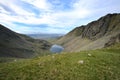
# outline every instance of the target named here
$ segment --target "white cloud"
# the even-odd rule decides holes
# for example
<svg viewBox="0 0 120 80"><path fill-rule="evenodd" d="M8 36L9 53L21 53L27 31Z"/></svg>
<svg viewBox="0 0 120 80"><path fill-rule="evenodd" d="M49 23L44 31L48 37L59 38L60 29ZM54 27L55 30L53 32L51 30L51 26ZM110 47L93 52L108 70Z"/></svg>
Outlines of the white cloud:
<svg viewBox="0 0 120 80"><path fill-rule="evenodd" d="M48 10L49 11L51 7L50 3L47 2L47 0L21 0L27 2L39 8L40 9L44 10Z"/></svg>
<svg viewBox="0 0 120 80"><path fill-rule="evenodd" d="M5 9L0 6L0 13L6 14L10 14L10 12L8 12L5 10L3 10Z"/></svg>
<svg viewBox="0 0 120 80"><path fill-rule="evenodd" d="M9 0L11 1L5 0L1 0L0 3L1 4L6 6L4 7L7 7L12 10L18 15L33 15L35 14L25 11L22 7L21 9L21 5L20 7L17 3L16 4L17 0Z"/></svg>
<svg viewBox="0 0 120 80"><path fill-rule="evenodd" d="M0 6L0 22L9 26L15 30L15 31L23 33L28 32L34 32L33 29L40 30L42 32L41 28L36 28L32 27L32 28L28 26L16 27L20 25L16 25L12 23L14 22L17 22L27 24L35 24L33 25L40 24L45 24L49 26L49 27L45 29L49 31L45 31L48 32L60 32L59 27L64 32L65 32L69 31L64 28L68 27L70 28L69 30L74 27L77 26L84 24L88 22L88 18L91 17L97 18L109 12L120 12L120 6L113 4L115 5L110 5L115 1L117 3L118 0L114 0L114 1L110 0L109 2L105 3L105 0L75 0L75 1L70 3L71 8L67 10L59 9L53 9L56 7L47 1L49 0L22 0L20 1L16 0L1 0L0 3L1 4L5 5L5 7L10 7L8 8L12 10L18 15L11 15L11 13ZM28 3L38 8L38 11L40 11L40 14L36 15L34 13L36 12L31 12L27 11L18 3L22 1L23 1ZM59 1L56 0L55 4L56 3L60 3ZM24 6L27 7L29 8L29 6ZM24 31L22 30L23 28L24 30ZM82 21L83 20L85 21ZM8 25L9 24L11 25ZM13 26L15 27L12 27Z"/></svg>

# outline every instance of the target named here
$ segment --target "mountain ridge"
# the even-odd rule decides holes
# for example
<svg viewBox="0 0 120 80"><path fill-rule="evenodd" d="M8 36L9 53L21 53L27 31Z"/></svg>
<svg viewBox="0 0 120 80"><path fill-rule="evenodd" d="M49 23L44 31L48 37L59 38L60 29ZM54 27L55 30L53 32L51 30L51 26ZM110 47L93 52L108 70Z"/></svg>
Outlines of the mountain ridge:
<svg viewBox="0 0 120 80"><path fill-rule="evenodd" d="M113 24L113 25L108 24L111 22L112 18L115 18L120 17L120 14L115 13L117 14L115 14L108 14L105 16L104 16L97 20L87 24L88 25L82 25L84 26L76 27L74 30L73 29L70 33L72 32L73 33L75 32L73 31L78 32L77 29L79 29L79 34L76 35L78 36L82 35L83 39L85 37L91 39L93 39L88 36L91 35L92 35L92 37L97 35L98 33L103 32L101 35L98 36L104 36L106 33L107 32L113 31L111 30L116 28L116 25ZM118 23L120 22L120 21L119 19L118 21L115 22ZM98 26L97 27L97 28L94 27ZM117 28L119 28L118 26Z"/></svg>
<svg viewBox="0 0 120 80"><path fill-rule="evenodd" d="M108 42L110 38L120 33L120 13L116 13L112 14L108 14L102 17L97 20L87 24L88 25L84 25L77 27L71 31L67 34L57 41L55 42L57 43L64 46L65 50L65 51L70 52L75 52L73 51L77 52L83 50L99 49L104 47L107 42Z"/></svg>

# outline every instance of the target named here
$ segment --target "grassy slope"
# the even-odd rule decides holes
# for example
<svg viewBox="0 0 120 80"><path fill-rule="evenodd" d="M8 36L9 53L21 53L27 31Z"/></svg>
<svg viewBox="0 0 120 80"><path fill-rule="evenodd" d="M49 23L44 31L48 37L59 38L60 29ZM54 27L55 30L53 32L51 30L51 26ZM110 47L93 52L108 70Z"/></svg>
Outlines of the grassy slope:
<svg viewBox="0 0 120 80"><path fill-rule="evenodd" d="M43 53L48 53L49 51L49 49L51 45L50 43L44 40L40 39L41 40L31 38L31 37L21 34L15 32L11 30L0 24L0 62L3 61L3 63L6 59L4 60L5 59L1 59L1 57L5 57L8 58L7 57L22 58L29 58L39 55L45 55L41 53L45 52Z"/></svg>
<svg viewBox="0 0 120 80"><path fill-rule="evenodd" d="M115 45L117 46L113 46L107 49L96 50L88 51L84 51L76 53L71 53L67 54L65 53L61 54L57 54L40 57L35 58L33 59L21 60L9 63L1 63L0 66L0 80L120 80L120 44ZM83 61L83 64L78 62L81 60ZM90 54L91 54L91 56L87 55Z"/></svg>

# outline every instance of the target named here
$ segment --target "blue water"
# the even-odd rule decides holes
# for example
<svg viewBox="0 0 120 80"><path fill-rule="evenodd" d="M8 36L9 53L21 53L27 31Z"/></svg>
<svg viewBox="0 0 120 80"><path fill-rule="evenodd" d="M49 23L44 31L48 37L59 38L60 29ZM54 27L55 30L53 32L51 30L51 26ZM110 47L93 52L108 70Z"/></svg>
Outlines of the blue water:
<svg viewBox="0 0 120 80"><path fill-rule="evenodd" d="M53 45L52 46L50 49L51 52L54 53L59 53L63 51L64 49L62 46L55 44Z"/></svg>

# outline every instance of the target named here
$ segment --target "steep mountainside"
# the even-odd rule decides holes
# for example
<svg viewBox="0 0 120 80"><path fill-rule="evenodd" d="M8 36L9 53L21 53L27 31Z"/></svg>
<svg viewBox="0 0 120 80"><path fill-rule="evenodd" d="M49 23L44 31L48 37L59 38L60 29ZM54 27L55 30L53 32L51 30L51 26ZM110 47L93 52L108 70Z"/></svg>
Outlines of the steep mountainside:
<svg viewBox="0 0 120 80"><path fill-rule="evenodd" d="M109 42L111 38L119 34L120 32L120 14L109 14L103 17L101 17L101 18L86 25L81 26L76 28L63 37L57 41L57 43L63 45L65 47L65 51L71 52L76 51L84 50L97 49L101 48L106 47L107 43Z"/></svg>
<svg viewBox="0 0 120 80"><path fill-rule="evenodd" d="M0 25L0 57L14 57L25 58L32 57L39 54L36 52L39 51L39 53L45 52L45 51L49 50L50 45L51 44L46 41L42 40L36 40L29 37L25 35L19 34L12 31L2 25Z"/></svg>

